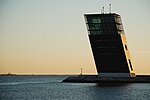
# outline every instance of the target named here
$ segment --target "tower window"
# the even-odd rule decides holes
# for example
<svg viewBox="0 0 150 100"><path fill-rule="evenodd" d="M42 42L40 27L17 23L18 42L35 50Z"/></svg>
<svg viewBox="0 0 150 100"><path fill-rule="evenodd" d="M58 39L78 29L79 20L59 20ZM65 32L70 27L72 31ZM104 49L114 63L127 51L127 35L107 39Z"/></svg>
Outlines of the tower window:
<svg viewBox="0 0 150 100"><path fill-rule="evenodd" d="M130 59L128 59L131 70L133 71L132 65Z"/></svg>
<svg viewBox="0 0 150 100"><path fill-rule="evenodd" d="M92 18L92 23L101 23L101 19L99 18Z"/></svg>
<svg viewBox="0 0 150 100"><path fill-rule="evenodd" d="M125 45L125 49L128 50L127 47L127 45Z"/></svg>

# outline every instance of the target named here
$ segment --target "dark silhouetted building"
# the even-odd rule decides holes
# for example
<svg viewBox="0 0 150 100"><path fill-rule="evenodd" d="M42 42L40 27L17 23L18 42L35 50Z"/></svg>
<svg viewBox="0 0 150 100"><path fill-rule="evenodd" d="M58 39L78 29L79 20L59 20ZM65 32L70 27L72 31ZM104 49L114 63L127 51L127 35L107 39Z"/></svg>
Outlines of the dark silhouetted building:
<svg viewBox="0 0 150 100"><path fill-rule="evenodd" d="M98 74L101 77L135 77L135 72L134 74L132 62L130 56L129 50L122 23L120 15L113 13L109 13L107 14L85 14L85 20L87 25L87 29L89 34L89 38L96 66Z"/></svg>

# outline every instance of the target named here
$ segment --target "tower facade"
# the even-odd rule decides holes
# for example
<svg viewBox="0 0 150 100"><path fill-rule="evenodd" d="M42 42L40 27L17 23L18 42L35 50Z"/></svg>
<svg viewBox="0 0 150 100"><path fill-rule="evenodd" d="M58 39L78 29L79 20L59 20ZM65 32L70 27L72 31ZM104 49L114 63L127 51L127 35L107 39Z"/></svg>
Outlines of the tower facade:
<svg viewBox="0 0 150 100"><path fill-rule="evenodd" d="M84 15L87 27L88 33L89 38L93 54L94 59L98 74L101 77L135 77L135 74L133 70L133 66L131 60L129 51L123 27L120 15L114 13L110 13L108 14L86 14Z"/></svg>

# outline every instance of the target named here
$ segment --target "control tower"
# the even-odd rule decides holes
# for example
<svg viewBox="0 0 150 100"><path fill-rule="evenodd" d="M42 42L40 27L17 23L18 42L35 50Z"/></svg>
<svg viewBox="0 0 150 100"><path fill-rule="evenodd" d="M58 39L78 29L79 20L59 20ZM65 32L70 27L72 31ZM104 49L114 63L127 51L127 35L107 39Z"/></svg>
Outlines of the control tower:
<svg viewBox="0 0 150 100"><path fill-rule="evenodd" d="M86 14L84 15L86 24L87 26L88 34L92 50L94 59L98 74L99 77L135 77L134 69L133 68L132 61L130 57L129 49L128 47L126 38L122 23L121 18L121 16L115 13L105 13L107 14L101 13L103 14Z"/></svg>

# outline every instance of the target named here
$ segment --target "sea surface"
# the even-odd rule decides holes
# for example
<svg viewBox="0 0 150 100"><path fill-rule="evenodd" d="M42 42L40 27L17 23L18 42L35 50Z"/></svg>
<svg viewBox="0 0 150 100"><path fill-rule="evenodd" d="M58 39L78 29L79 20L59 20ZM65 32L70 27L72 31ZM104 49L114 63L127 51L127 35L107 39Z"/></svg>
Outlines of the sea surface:
<svg viewBox="0 0 150 100"><path fill-rule="evenodd" d="M94 83L62 83L61 81L69 76L53 75L38 75L36 76L0 76L0 100L150 100L150 84L148 83L142 83L122 84L104 84L102 85Z"/></svg>

